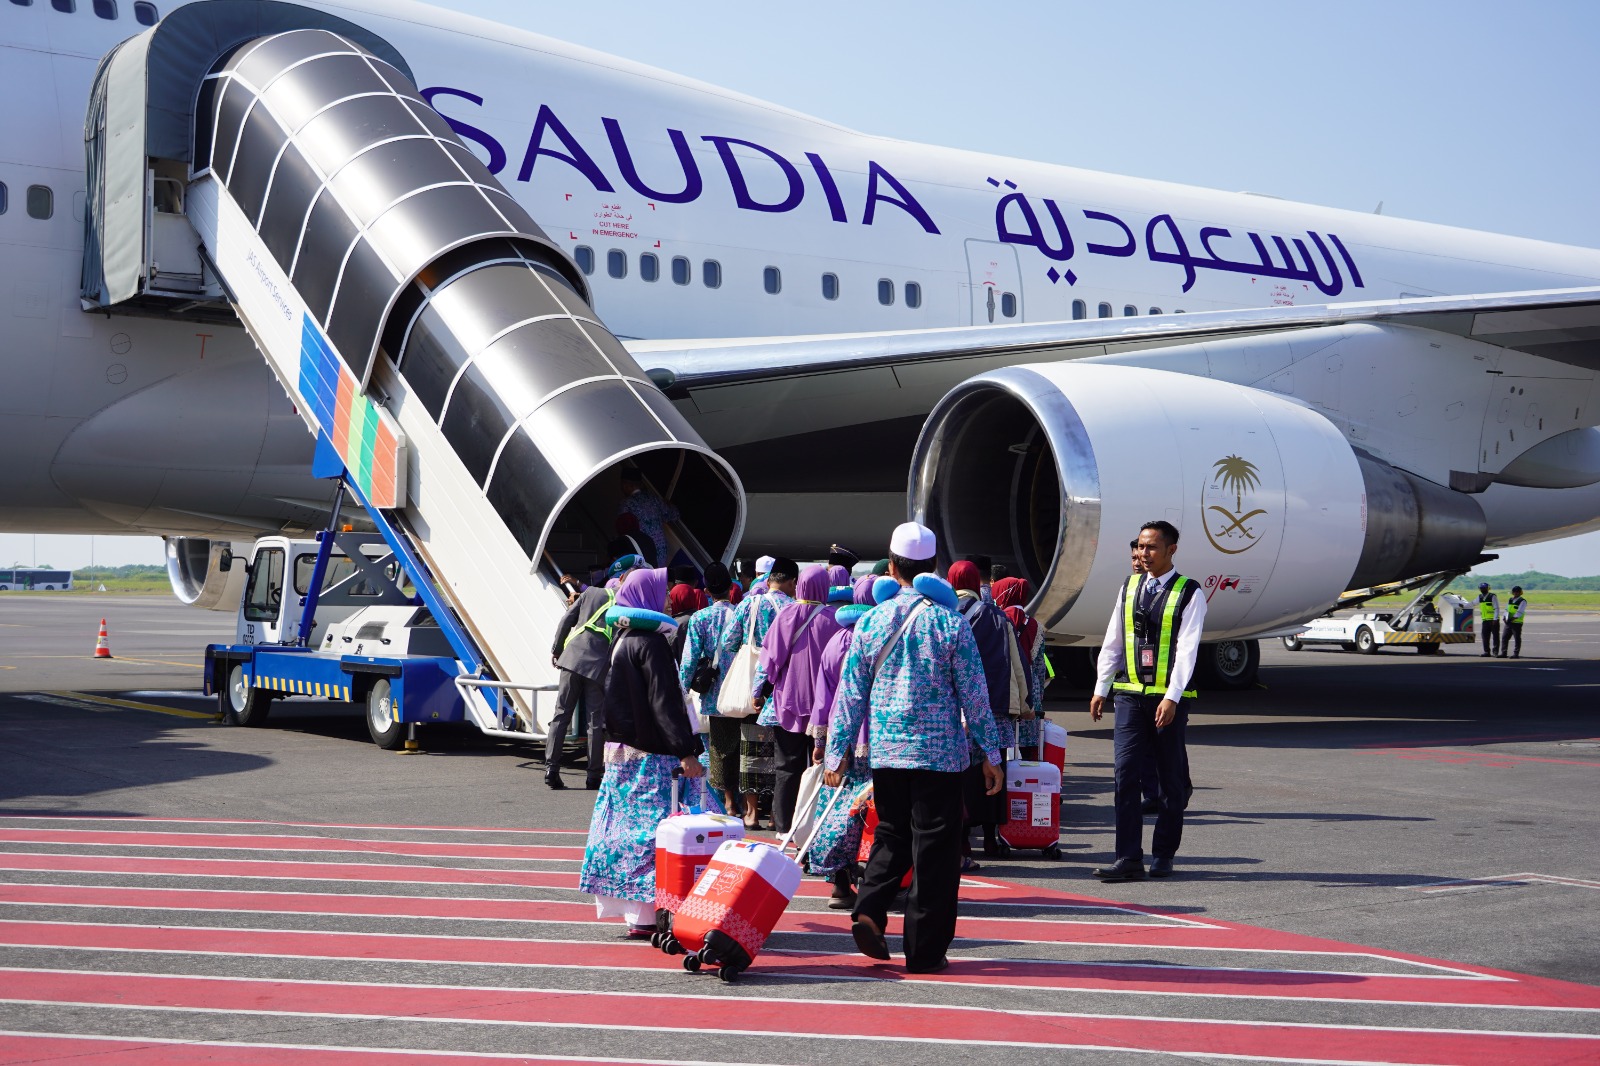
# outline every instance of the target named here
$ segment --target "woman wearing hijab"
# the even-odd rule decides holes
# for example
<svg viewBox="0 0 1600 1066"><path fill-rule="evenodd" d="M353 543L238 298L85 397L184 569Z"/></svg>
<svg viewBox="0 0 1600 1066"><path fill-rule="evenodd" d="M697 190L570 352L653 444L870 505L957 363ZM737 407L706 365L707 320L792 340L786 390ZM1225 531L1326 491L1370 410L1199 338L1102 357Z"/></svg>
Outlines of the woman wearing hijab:
<svg viewBox="0 0 1600 1066"><path fill-rule="evenodd" d="M971 628L978 647L1002 755L1016 743L1016 731L1010 714L1012 669L1017 639L1011 623L1001 609L983 599L981 591L983 572L974 561L963 560L953 564L948 571L948 580L957 593L958 609ZM997 851L996 830L1006 820L1005 795L987 796L980 766L973 765L964 778L968 826L982 825L986 852ZM964 869L974 869L970 862L963 862Z"/></svg>
<svg viewBox="0 0 1600 1066"><path fill-rule="evenodd" d="M688 624L691 618L700 608L699 593L691 584L681 582L670 587L667 599L667 612L677 626L677 630L672 639L672 647L675 660L681 663L684 655Z"/></svg>
<svg viewBox="0 0 1600 1066"><path fill-rule="evenodd" d="M780 609L766 633L753 683L753 695L760 714L758 724L773 726L775 754L773 815L775 831L787 834L794 817L801 777L810 763L813 746L807 730L812 712L814 678L828 640L840 629L834 618L837 608L829 605L830 577L826 568L812 565L800 573L796 586L796 600Z"/></svg>
<svg viewBox="0 0 1600 1066"><path fill-rule="evenodd" d="M811 872L833 882L834 889L828 905L831 909L847 910L854 906L856 896L852 879L863 824L851 815L855 795L872 780L867 748L867 725L865 719L839 789L845 794L834 804L833 790L824 786L818 799L819 811L827 811L831 802L833 807L822 820L807 858ZM813 699L809 732L813 740L812 762L822 762L833 701L857 621L874 606L872 591L876 578L870 574L854 582L852 604L838 609L835 619L840 627L824 648L813 685Z"/></svg>
<svg viewBox="0 0 1600 1066"><path fill-rule="evenodd" d="M724 629L733 612L730 596L733 585L728 569L721 562L712 562L705 571L704 582L712 602L691 617L686 627L685 649L679 665L679 683L686 695L693 689L697 673L710 686L700 693L700 712L708 727L709 766L708 785L723 797L728 811L740 811L743 806L739 791L740 719L718 715L716 706L724 675L716 668L716 660Z"/></svg>
<svg viewBox="0 0 1600 1066"><path fill-rule="evenodd" d="M667 572L663 569L631 571L618 591L617 603L606 615L616 632L605 690L606 767L591 822L580 877L580 890L595 895L599 918L622 917L629 925L629 936L647 936L654 931L655 880L654 839L657 824L672 813L673 777L680 771L684 778L699 778L705 773L697 758L701 749L696 723L684 699L669 644L675 626L663 612L667 597ZM715 809L717 802L708 792L707 805Z"/></svg>
<svg viewBox="0 0 1600 1066"><path fill-rule="evenodd" d="M1025 610L1033 595L1031 584L1024 578L1006 577L994 582L992 592L994 605L1002 609L1016 632L1024 663L1029 665L1031 685L1030 690L1031 705L1035 719L1044 718L1043 693L1049 679L1041 627ZM1014 742L1019 746L1038 744L1038 728L1034 723L1020 722Z"/></svg>

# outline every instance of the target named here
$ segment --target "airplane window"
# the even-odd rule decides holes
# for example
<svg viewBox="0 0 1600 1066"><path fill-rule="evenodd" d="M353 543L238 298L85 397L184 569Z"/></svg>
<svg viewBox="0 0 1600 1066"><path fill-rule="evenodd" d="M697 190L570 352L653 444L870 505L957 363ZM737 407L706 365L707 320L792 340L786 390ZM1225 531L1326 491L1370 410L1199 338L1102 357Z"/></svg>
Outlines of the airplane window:
<svg viewBox="0 0 1600 1066"><path fill-rule="evenodd" d="M1097 313L1099 318L1108 318L1113 317L1113 309L1111 304L1106 302L1102 302L1098 304Z"/></svg>
<svg viewBox="0 0 1600 1066"><path fill-rule="evenodd" d="M1163 313L1160 307L1150 307L1148 313L1153 316L1160 315Z"/></svg>
<svg viewBox="0 0 1600 1066"><path fill-rule="evenodd" d="M1182 309L1175 309L1173 313L1176 314L1182 314L1187 313Z"/></svg>
<svg viewBox="0 0 1600 1066"><path fill-rule="evenodd" d="M11 0L12 3L17 6L32 6L32 0Z"/></svg>
<svg viewBox="0 0 1600 1066"><path fill-rule="evenodd" d="M824 273L821 278L822 294L826 300L836 300L839 295L839 280L836 274Z"/></svg>
<svg viewBox="0 0 1600 1066"><path fill-rule="evenodd" d="M63 13L71 14L75 12L75 0L52 0L52 7L57 11Z"/></svg>
<svg viewBox="0 0 1600 1066"><path fill-rule="evenodd" d="M8 190L6 185L0 181L0 214L4 214L8 207Z"/></svg>
<svg viewBox="0 0 1600 1066"><path fill-rule="evenodd" d="M1072 301L1072 320L1084 320L1087 316L1087 303L1081 299Z"/></svg>
<svg viewBox="0 0 1600 1066"><path fill-rule="evenodd" d="M904 297L905 305L909 308L915 309L920 307L922 300L920 284L915 282L907 282L905 285Z"/></svg>
<svg viewBox="0 0 1600 1066"><path fill-rule="evenodd" d="M678 285L688 285L690 281L690 261L685 257L680 256L672 258L671 269L673 282Z"/></svg>
<svg viewBox="0 0 1600 1066"><path fill-rule="evenodd" d="M140 25L153 26L159 21L160 16L155 4L141 1L134 4L135 18Z"/></svg>
<svg viewBox="0 0 1600 1066"><path fill-rule="evenodd" d="M1007 292L1002 294L1001 301L1001 312L1004 317L1008 318L1012 318L1016 317L1018 312L1017 301L1015 294Z"/></svg>
<svg viewBox="0 0 1600 1066"><path fill-rule="evenodd" d="M612 249L607 252L607 268L609 276L616 279L624 278L627 273L627 258L626 253L619 249Z"/></svg>
<svg viewBox="0 0 1600 1066"><path fill-rule="evenodd" d="M895 287L893 282L888 279L880 279L878 283L878 297L880 304L887 306L893 305L895 298Z"/></svg>
<svg viewBox="0 0 1600 1066"><path fill-rule="evenodd" d="M41 185L33 185L28 188L27 195L27 212L31 218L43 220L51 218L53 214L53 192L49 187Z"/></svg>
<svg viewBox="0 0 1600 1066"><path fill-rule="evenodd" d="M1125 305L1123 309L1123 315L1129 317L1134 317L1138 315L1137 307L1133 305Z"/></svg>
<svg viewBox="0 0 1600 1066"><path fill-rule="evenodd" d="M721 267L719 262L714 260L705 260L702 265L702 279L705 287L713 289L721 287Z"/></svg>
<svg viewBox="0 0 1600 1066"><path fill-rule="evenodd" d="M574 258L582 273L587 276L593 274L595 266L593 250L589 247L580 245L574 249Z"/></svg>
<svg viewBox="0 0 1600 1066"><path fill-rule="evenodd" d="M781 273L778 268L770 266L764 269L763 282L766 293L776 295L781 291Z"/></svg>
<svg viewBox="0 0 1600 1066"><path fill-rule="evenodd" d="M647 282L654 282L658 280L659 274L659 259L654 253L643 253L640 258L640 278Z"/></svg>
<svg viewBox="0 0 1600 1066"><path fill-rule="evenodd" d="M108 20L115 20L118 14L115 0L93 0L93 10L97 17Z"/></svg>

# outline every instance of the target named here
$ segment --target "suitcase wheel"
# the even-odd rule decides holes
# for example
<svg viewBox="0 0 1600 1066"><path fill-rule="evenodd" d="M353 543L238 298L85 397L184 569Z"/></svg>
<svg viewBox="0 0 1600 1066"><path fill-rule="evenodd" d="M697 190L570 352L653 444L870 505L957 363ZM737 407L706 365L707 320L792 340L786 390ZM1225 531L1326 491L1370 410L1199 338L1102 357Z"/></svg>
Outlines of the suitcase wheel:
<svg viewBox="0 0 1600 1066"><path fill-rule="evenodd" d="M659 932L651 933L650 942L651 946L658 949L665 950L663 943L663 933Z"/></svg>
<svg viewBox="0 0 1600 1066"><path fill-rule="evenodd" d="M736 980L739 971L731 966L724 965L719 967L717 972L718 976L722 981L730 983Z"/></svg>
<svg viewBox="0 0 1600 1066"><path fill-rule="evenodd" d="M662 937L661 949L668 955L676 955L683 954L685 950L677 939L672 934L668 933Z"/></svg>
<svg viewBox="0 0 1600 1066"><path fill-rule="evenodd" d="M1059 860L1062 856L1061 849L1059 843L1053 843L1043 849L1042 853L1044 858L1050 860Z"/></svg>
<svg viewBox="0 0 1600 1066"><path fill-rule="evenodd" d="M692 953L685 955L683 961L683 967L687 973L696 973L700 971L702 965L701 960L697 954Z"/></svg>

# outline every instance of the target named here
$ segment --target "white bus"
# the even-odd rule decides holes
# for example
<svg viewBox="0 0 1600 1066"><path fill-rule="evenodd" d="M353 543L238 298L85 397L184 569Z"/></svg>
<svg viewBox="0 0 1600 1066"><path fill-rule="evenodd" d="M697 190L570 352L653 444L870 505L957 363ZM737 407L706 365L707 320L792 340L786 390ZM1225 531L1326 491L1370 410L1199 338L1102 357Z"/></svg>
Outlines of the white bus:
<svg viewBox="0 0 1600 1066"><path fill-rule="evenodd" d="M25 590L66 591L72 588L72 571L31 568L16 569L0 570L0 591Z"/></svg>

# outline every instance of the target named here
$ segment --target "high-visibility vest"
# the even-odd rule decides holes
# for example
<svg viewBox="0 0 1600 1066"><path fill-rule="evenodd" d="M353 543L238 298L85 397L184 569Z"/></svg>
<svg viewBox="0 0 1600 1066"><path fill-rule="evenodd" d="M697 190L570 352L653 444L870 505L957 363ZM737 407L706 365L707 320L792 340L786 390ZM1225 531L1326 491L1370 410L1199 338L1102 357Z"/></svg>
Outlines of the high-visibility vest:
<svg viewBox="0 0 1600 1066"><path fill-rule="evenodd" d="M1516 623L1521 623L1526 606L1526 600L1521 597L1514 597L1508 601L1508 621Z"/></svg>
<svg viewBox="0 0 1600 1066"><path fill-rule="evenodd" d="M1138 649L1135 634L1135 620L1140 589L1145 575L1132 574L1123 591L1124 634L1127 680L1114 681L1113 690L1135 694L1164 696L1167 690L1173 659L1176 653L1178 611L1185 598L1185 590L1195 582L1178 574L1171 582L1167 590L1156 647L1156 660L1153 681L1147 685L1141 681L1137 657ZM1195 699L1197 694L1192 688L1181 693L1184 699Z"/></svg>
<svg viewBox="0 0 1600 1066"><path fill-rule="evenodd" d="M613 628L603 621L608 610L615 604L617 596L617 589L607 589L607 602L592 616L580 626L575 627L568 634L562 646L564 650L577 635L586 630L594 632L604 637L609 644L613 638Z"/></svg>
<svg viewBox="0 0 1600 1066"><path fill-rule="evenodd" d="M1496 605L1492 594L1480 596L1479 604L1480 618L1484 621L1493 621L1496 616Z"/></svg>

